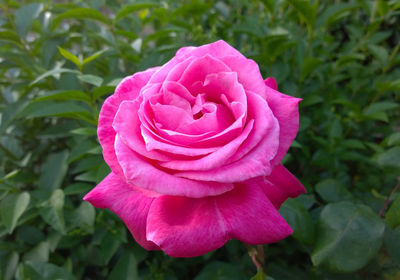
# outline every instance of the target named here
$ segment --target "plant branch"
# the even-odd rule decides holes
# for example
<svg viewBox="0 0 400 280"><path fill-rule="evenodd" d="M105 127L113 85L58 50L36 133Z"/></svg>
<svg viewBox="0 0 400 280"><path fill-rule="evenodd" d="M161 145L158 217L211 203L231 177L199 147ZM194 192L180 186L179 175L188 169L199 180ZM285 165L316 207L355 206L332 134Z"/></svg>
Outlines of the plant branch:
<svg viewBox="0 0 400 280"><path fill-rule="evenodd" d="M384 205L382 207L379 212L379 216L383 218L384 216L384 214L390 203L392 198L398 189L400 189L400 176L396 179L398 180L398 184L394 187L391 193L385 201Z"/></svg>

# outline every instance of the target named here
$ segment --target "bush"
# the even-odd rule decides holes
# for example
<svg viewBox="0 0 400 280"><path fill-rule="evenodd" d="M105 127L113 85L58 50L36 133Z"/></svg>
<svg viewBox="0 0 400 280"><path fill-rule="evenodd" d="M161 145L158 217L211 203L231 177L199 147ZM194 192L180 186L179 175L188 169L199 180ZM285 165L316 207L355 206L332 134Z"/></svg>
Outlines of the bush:
<svg viewBox="0 0 400 280"><path fill-rule="evenodd" d="M400 172L400 124L399 120L400 62L400 2L396 0L309 1L305 0L256 1L216 0L141 2L122 3L116 0L88 1L5 1L1 4L0 23L0 87L1 91L0 156L0 279L249 279L256 272L244 245L233 240L224 247L201 257L189 259L173 259L160 252L147 252L136 244L119 218L108 210L97 210L81 198L110 171L103 161L96 134L98 112L103 102L122 78L137 71L162 64L172 57L178 48L188 45L199 45L223 39L259 64L264 77L272 76L277 79L280 91L303 99L300 109L301 121L299 134L284 162L308 189L307 194L286 202L279 210L295 231L293 235L277 244L265 246L267 275L276 279L398 279L400 275L400 196L395 188Z"/></svg>

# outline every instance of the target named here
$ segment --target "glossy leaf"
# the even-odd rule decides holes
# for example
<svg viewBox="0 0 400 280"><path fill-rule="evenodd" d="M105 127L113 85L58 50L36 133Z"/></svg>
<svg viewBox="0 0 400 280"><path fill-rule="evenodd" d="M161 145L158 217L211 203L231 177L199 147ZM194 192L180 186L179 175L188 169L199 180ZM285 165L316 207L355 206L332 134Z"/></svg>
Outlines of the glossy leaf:
<svg viewBox="0 0 400 280"><path fill-rule="evenodd" d="M17 224L18 220L27 208L29 204L30 200L30 194L27 192L23 192L18 194L10 194L4 198L1 202L0 209L2 220L7 229L8 233L11 234L15 228Z"/></svg>
<svg viewBox="0 0 400 280"><path fill-rule="evenodd" d="M312 254L312 262L316 265L324 265L333 271L346 272L356 271L366 265L375 255L382 245L384 230L384 222L367 206L355 204L350 202L337 202L339 203L329 204L322 210L319 220L318 229L316 233L317 238L316 245Z"/></svg>
<svg viewBox="0 0 400 280"><path fill-rule="evenodd" d="M391 227L394 228L398 227L400 224L400 195L397 195L397 198L394 200L386 214L386 219Z"/></svg>

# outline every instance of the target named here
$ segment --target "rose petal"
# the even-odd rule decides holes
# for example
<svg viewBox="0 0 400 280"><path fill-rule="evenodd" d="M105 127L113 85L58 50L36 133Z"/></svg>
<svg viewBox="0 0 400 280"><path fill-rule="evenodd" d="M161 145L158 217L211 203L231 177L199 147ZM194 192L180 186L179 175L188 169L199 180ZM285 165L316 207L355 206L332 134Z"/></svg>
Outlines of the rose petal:
<svg viewBox="0 0 400 280"><path fill-rule="evenodd" d="M266 85L271 88L275 90L278 90L278 88L276 80L273 77L269 77L264 80L265 84Z"/></svg>
<svg viewBox="0 0 400 280"><path fill-rule="evenodd" d="M254 120L250 120L243 131L239 136L222 147L216 151L199 159L191 160L173 160L165 162L160 163L160 166L174 170L209 170L213 168L217 168L223 165L237 150L243 142L248 136L253 128Z"/></svg>
<svg viewBox="0 0 400 280"><path fill-rule="evenodd" d="M220 60L213 57L207 54L205 56L193 59L183 72L178 82L187 88L192 93L191 87L195 82L200 81L205 81L206 77L210 74L222 72L231 72L231 69L228 67Z"/></svg>
<svg viewBox="0 0 400 280"><path fill-rule="evenodd" d="M238 150L233 157L242 157L231 163L212 170L190 171L177 172L176 175L186 178L196 180L223 182L237 182L244 181L248 179L260 176L266 176L270 174L272 170L270 161L275 157L279 144L278 140L279 134L279 124L266 103L261 97L254 93L248 91L248 102L249 106L255 105L262 106L255 111L261 115L256 114L255 125L261 125L265 129L255 136L248 135L253 138L243 148ZM252 147L251 151L248 147Z"/></svg>
<svg viewBox="0 0 400 280"><path fill-rule="evenodd" d="M230 190L233 188L233 184L229 183L206 182L202 181L190 180L173 175L159 169L152 165L152 163L144 159L126 146L117 136L115 146L118 160L122 168L127 182L136 186L162 194L180 196L195 197L195 198L218 195Z"/></svg>
<svg viewBox="0 0 400 280"><path fill-rule="evenodd" d="M282 165L279 164L275 167L270 176L266 177L260 177L254 178L248 181L248 184L251 184L260 186L264 192L277 209L279 209L282 203L287 199L296 197L303 193L307 192L304 187L295 176Z"/></svg>
<svg viewBox="0 0 400 280"><path fill-rule="evenodd" d="M266 99L269 105L275 116L278 120L280 125L279 148L276 156L272 163L274 165L279 164L290 147L297 134L299 126L299 116L298 105L301 99L289 96L281 93L271 87L267 87L267 97ZM272 84L271 80L266 79L266 84Z"/></svg>
<svg viewBox="0 0 400 280"><path fill-rule="evenodd" d="M147 239L155 243L170 256L177 257L193 257L201 255L224 245L229 239L234 238L249 244L262 244L276 242L286 237L292 233L290 226L283 219L258 186L239 185L233 190L219 196L196 199L167 196L163 196L156 199L150 209L147 222Z"/></svg>
<svg viewBox="0 0 400 280"><path fill-rule="evenodd" d="M228 226L231 238L237 239L251 245L264 244L277 242L292 234L292 230L267 197L263 193L260 187L244 184L235 185L235 190L217 197L217 205Z"/></svg>
<svg viewBox="0 0 400 280"><path fill-rule="evenodd" d="M138 111L140 107L141 99L137 99L133 101L123 101L120 105L114 119L113 126L114 130L118 133L118 135L131 149L140 154L151 159L162 161L171 160L173 157L157 152L158 151L147 150L145 141L149 139L143 137L141 133L141 123L138 116Z"/></svg>
<svg viewBox="0 0 400 280"><path fill-rule="evenodd" d="M215 151L219 149L219 147L203 148L198 148L184 147L177 145L170 144L162 141L154 133L150 131L145 127L141 126L142 135L145 140L146 144L146 148L148 151L157 150L164 152L171 153L177 155L190 156L200 156L208 154Z"/></svg>
<svg viewBox="0 0 400 280"><path fill-rule="evenodd" d="M235 56L225 56L218 59L222 61L222 62L230 68L232 72L236 72L238 74L238 78L239 82L244 86L245 91L251 91L258 94L264 99L266 98L266 87L259 69L258 65L255 61L243 57Z"/></svg>
<svg viewBox="0 0 400 280"><path fill-rule="evenodd" d="M114 130L112 126L113 120L121 102L125 100L133 100L137 98L141 89L147 82L151 76L159 68L151 68L143 72L139 72L124 79L117 87L114 94L106 99L100 111L97 132L100 143L103 149L103 156L105 161L114 172L118 174L122 174L122 170L118 162L115 154L114 145L116 132Z"/></svg>
<svg viewBox="0 0 400 280"><path fill-rule="evenodd" d="M94 206L100 208L108 208L120 217L125 223L135 239L141 246L148 250L159 250L158 246L152 242L146 239L146 223L149 209L154 200L159 195L152 193L139 191L132 186L125 183L114 173L110 173L106 178L86 195L83 199L89 202Z"/></svg>
<svg viewBox="0 0 400 280"><path fill-rule="evenodd" d="M173 196L162 196L156 200L151 209L147 221L147 239L159 245L165 253L173 257L192 257L199 256L222 246L228 241L227 232L223 221L215 204L215 200L209 197L197 199Z"/></svg>
<svg viewBox="0 0 400 280"><path fill-rule="evenodd" d="M200 46L201 47L184 47L178 50L175 57L182 59L192 56L201 57L208 54L214 57L219 57L230 56L228 55L244 58L242 54L223 40L220 40L213 43Z"/></svg>
<svg viewBox="0 0 400 280"><path fill-rule="evenodd" d="M238 81L237 74L233 72L221 72L207 75L207 76L204 82L199 81L193 84L192 83L191 92L194 94L198 94L203 93L207 100L210 100L219 104L223 104L229 108L236 119L240 117L242 114L246 114L247 103L246 94L242 85Z"/></svg>

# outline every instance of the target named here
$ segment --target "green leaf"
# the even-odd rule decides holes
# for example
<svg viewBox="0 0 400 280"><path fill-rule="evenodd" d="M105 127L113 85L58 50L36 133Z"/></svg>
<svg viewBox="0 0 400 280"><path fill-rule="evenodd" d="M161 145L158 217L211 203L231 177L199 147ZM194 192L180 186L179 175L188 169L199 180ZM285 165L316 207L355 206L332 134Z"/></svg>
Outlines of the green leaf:
<svg viewBox="0 0 400 280"><path fill-rule="evenodd" d="M94 151L98 148L98 144L92 141L88 140L85 141L79 145L74 145L74 147L72 149L68 158L68 164Z"/></svg>
<svg viewBox="0 0 400 280"><path fill-rule="evenodd" d="M35 101L54 100L58 100L62 101L69 100L75 100L79 101L90 102L90 98L89 95L84 92L76 90L66 90L68 91L62 90L54 90L56 91L51 91L47 92L43 95L42 95L35 99Z"/></svg>
<svg viewBox="0 0 400 280"><path fill-rule="evenodd" d="M339 202L326 205L320 214L318 229L316 235L317 238L315 247L311 257L313 264L317 266L324 265L333 271L342 272L353 272L363 267L374 257L381 247L382 243L385 226L383 222L377 214L365 205L350 203L352 202Z"/></svg>
<svg viewBox="0 0 400 280"><path fill-rule="evenodd" d="M394 200L386 214L386 219L391 227L394 228L400 225L400 195L397 195L397 198Z"/></svg>
<svg viewBox="0 0 400 280"><path fill-rule="evenodd" d="M52 28L54 29L65 19L87 19L101 22L108 25L109 21L103 14L98 11L94 9L88 8L76 8L67 11L59 15L54 18Z"/></svg>
<svg viewBox="0 0 400 280"><path fill-rule="evenodd" d="M50 248L49 243L46 241L42 241L24 255L24 260L27 261L31 261L48 262L49 258Z"/></svg>
<svg viewBox="0 0 400 280"><path fill-rule="evenodd" d="M55 116L56 117L63 117L81 119L93 124L97 124L96 120L92 116L90 109L82 106L77 103L70 101L59 102L55 102L51 100L47 100L43 101L37 101L30 104L21 112L20 117L30 118L47 117Z"/></svg>
<svg viewBox="0 0 400 280"><path fill-rule="evenodd" d="M332 121L332 122L330 126L329 133L329 137L335 139L340 139L342 135L342 125L340 119L336 118Z"/></svg>
<svg viewBox="0 0 400 280"><path fill-rule="evenodd" d="M399 106L397 103L388 101L384 101L380 102L376 102L372 104L365 108L362 112L363 116L369 119L382 120L380 121L388 122L388 118L386 113L384 112L386 111L398 108Z"/></svg>
<svg viewBox="0 0 400 280"><path fill-rule="evenodd" d="M4 277L2 279L6 280L10 280L13 279L15 271L16 271L19 260L19 255L17 252L13 251L9 254L9 255L7 259L5 268L3 274L0 274L0 278L2 276Z"/></svg>
<svg viewBox="0 0 400 280"><path fill-rule="evenodd" d="M107 51L109 50L107 49L103 49L84 59L82 63L82 66L96 59L102 55Z"/></svg>
<svg viewBox="0 0 400 280"><path fill-rule="evenodd" d="M393 92L398 93L400 90L400 79L396 79L398 80L393 80L382 82L377 82L376 85L377 89L382 92Z"/></svg>
<svg viewBox="0 0 400 280"><path fill-rule="evenodd" d="M264 5L266 9L270 14L274 14L275 9L274 0L262 0L262 2Z"/></svg>
<svg viewBox="0 0 400 280"><path fill-rule="evenodd" d="M58 49L62 56L67 59L74 63L80 70L82 69L82 65L83 65L79 58L73 54L59 46L58 45Z"/></svg>
<svg viewBox="0 0 400 280"><path fill-rule="evenodd" d="M320 59L312 57L309 57L305 59L301 68L301 72L300 79L302 81L310 74L320 65L322 64L322 61Z"/></svg>
<svg viewBox="0 0 400 280"><path fill-rule="evenodd" d="M51 76L57 78L58 78L61 73L74 73L79 75L81 73L78 71L65 68L55 68L44 73L38 77L33 81L30 84L31 86L46 78Z"/></svg>
<svg viewBox="0 0 400 280"><path fill-rule="evenodd" d="M104 264L108 264L110 260L116 252L120 246L122 242L114 237L110 232L107 232L100 245L102 256L104 260Z"/></svg>
<svg viewBox="0 0 400 280"><path fill-rule="evenodd" d="M78 79L79 79L84 82L94 85L97 87L101 86L102 82L103 84L103 79L101 77L90 74L85 74L83 75L78 75Z"/></svg>
<svg viewBox="0 0 400 280"><path fill-rule="evenodd" d="M299 13L302 19L309 25L311 29L314 27L316 18L317 7L316 3L319 3L316 1L314 5L311 5L310 0L287 0Z"/></svg>
<svg viewBox="0 0 400 280"><path fill-rule="evenodd" d="M256 275L249 279L252 280L269 280L266 276L264 272L262 270L258 270L256 274Z"/></svg>
<svg viewBox="0 0 400 280"><path fill-rule="evenodd" d="M400 160L399 162L400 154L400 146L396 146L379 154L378 153L377 159L376 159L379 166L386 168L391 168L400 169Z"/></svg>
<svg viewBox="0 0 400 280"><path fill-rule="evenodd" d="M93 127L83 127L79 128L76 129L72 130L71 129L71 133L79 135L83 135L88 136L96 135L97 133L97 129Z"/></svg>
<svg viewBox="0 0 400 280"><path fill-rule="evenodd" d="M105 85L107 86L102 86L98 87L93 90L93 99L96 100L100 97L107 94L112 94L115 90L115 86Z"/></svg>
<svg viewBox="0 0 400 280"><path fill-rule="evenodd" d="M94 229L93 227L94 225L96 215L94 207L89 203L84 201L80 205L74 212L74 221L75 225L81 228L86 232L89 233L93 233Z"/></svg>
<svg viewBox="0 0 400 280"><path fill-rule="evenodd" d="M348 191L346 187L341 184L341 183L334 179L325 179L317 184L315 187L316 191L324 201L329 202L337 202L346 200L350 200L353 198L352 194Z"/></svg>
<svg viewBox="0 0 400 280"><path fill-rule="evenodd" d="M383 101L381 102L376 102L370 105L363 110L363 114L366 115L370 115L374 113L379 112L395 109L399 107L399 104L389 101Z"/></svg>
<svg viewBox="0 0 400 280"><path fill-rule="evenodd" d="M205 266L200 272L193 280L231 280L248 279L248 277L242 270L240 266L229 263L218 261L213 261Z"/></svg>
<svg viewBox="0 0 400 280"><path fill-rule="evenodd" d="M68 280L76 280L75 276L70 273L66 268L57 266L53 264L35 261L27 261L24 266L27 270L24 279L41 280L53 280L57 279Z"/></svg>
<svg viewBox="0 0 400 280"><path fill-rule="evenodd" d="M40 214L44 221L52 227L59 232L64 235L66 234L66 230L63 211L64 201L64 194L62 190L56 189L52 194L49 200L49 204L40 210Z"/></svg>
<svg viewBox="0 0 400 280"><path fill-rule="evenodd" d="M28 32L30 29L35 18L37 18L43 9L43 4L41 3L33 3L20 7L15 13L15 22L19 36L24 37L25 37Z"/></svg>
<svg viewBox="0 0 400 280"><path fill-rule="evenodd" d="M137 264L135 256L132 252L128 251L126 251L119 257L118 261L112 270L109 276L109 279L130 280L136 280L138 276L137 275Z"/></svg>
<svg viewBox="0 0 400 280"><path fill-rule="evenodd" d="M0 40L2 41L6 41L11 42L19 46L22 46L21 43L20 39L18 35L16 35L16 33L9 31L5 30L7 31L0 31Z"/></svg>
<svg viewBox="0 0 400 280"><path fill-rule="evenodd" d="M335 5L331 5L326 9L323 12L317 19L317 23L316 26L319 27L323 27L323 26L327 27L339 18L343 16L348 12L357 8L360 7L360 4L352 2L348 2L350 3L335 3Z"/></svg>
<svg viewBox="0 0 400 280"><path fill-rule="evenodd" d="M3 223L6 227L9 234L11 234L15 228L17 224L18 220L27 208L29 204L30 200L30 194L27 192L23 192L18 194L10 194L1 200L0 210Z"/></svg>
<svg viewBox="0 0 400 280"><path fill-rule="evenodd" d="M157 3L146 2L148 3L143 2L145 3L137 3L125 6L119 11L115 19L115 21L117 21L125 17L130 14L141 10L159 6L158 5Z"/></svg>
<svg viewBox="0 0 400 280"><path fill-rule="evenodd" d="M392 134L387 138L387 145L390 146L400 145L400 132L396 132Z"/></svg>
<svg viewBox="0 0 400 280"><path fill-rule="evenodd" d="M85 193L89 191L89 190L93 188L93 185L84 183L75 183L68 186L68 187L64 189L64 194L67 195L72 195Z"/></svg>
<svg viewBox="0 0 400 280"><path fill-rule="evenodd" d="M379 61L382 66L383 66L387 65L389 56L388 52L384 47L377 45L367 45L368 50L369 50L374 57Z"/></svg>
<svg viewBox="0 0 400 280"><path fill-rule="evenodd" d="M390 257L399 265L400 265L400 227L395 228L393 231L388 225L385 229L384 243L387 251Z"/></svg>
<svg viewBox="0 0 400 280"><path fill-rule="evenodd" d="M43 188L47 190L54 190L60 187L64 177L67 171L68 165L67 166L68 153L67 149L58 153L49 154L46 159L41 169L41 173L39 179L39 187Z"/></svg>
<svg viewBox="0 0 400 280"><path fill-rule="evenodd" d="M303 243L309 244L313 244L314 238L314 224L311 217L309 213L302 203L299 199L289 199L284 202L279 210L280 213L289 224L293 230L293 237Z"/></svg>

